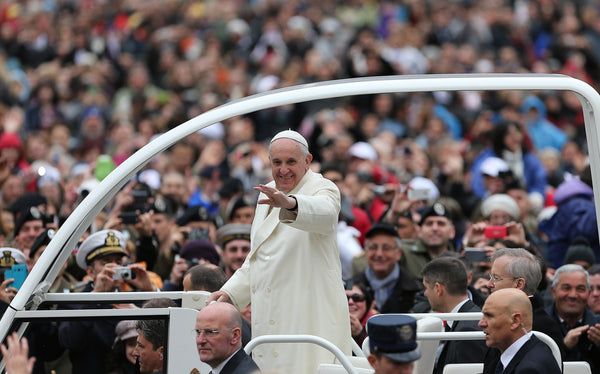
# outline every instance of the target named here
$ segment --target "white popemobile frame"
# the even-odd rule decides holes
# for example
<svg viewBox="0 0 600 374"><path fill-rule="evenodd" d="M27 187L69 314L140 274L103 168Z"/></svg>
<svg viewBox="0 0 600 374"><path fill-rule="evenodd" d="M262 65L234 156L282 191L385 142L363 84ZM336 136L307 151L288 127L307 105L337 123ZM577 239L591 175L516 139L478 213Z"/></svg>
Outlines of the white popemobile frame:
<svg viewBox="0 0 600 374"><path fill-rule="evenodd" d="M308 101L357 95L384 93L408 93L413 92L515 90L528 91L571 91L576 94L582 105L594 187L598 186L600 171L599 129L600 95L589 85L579 80L563 75L517 74L462 74L458 75L426 75L375 77L339 80L308 84L265 92L225 104L189 120L157 138L142 148L122 163L97 186L90 193L67 219L43 253L0 321L0 336L3 341L14 322L21 322L18 331L22 334L28 322L37 319L77 318L88 313L96 316L129 317L154 315L169 319L164 311L149 309L137 314L120 310L95 310L60 318L60 311L38 311L37 308L41 302L59 299L64 302L75 302L87 297L74 294L53 295L46 292L80 238L100 211L123 186L128 181L154 157L188 135L223 120L268 108ZM140 300L150 298L151 294L126 296L112 293L107 295L92 294L95 301L99 297L115 302L117 297L129 300ZM600 188L594 188L596 212L600 212ZM162 297L181 298L181 292L176 295L163 293ZM169 360L168 368L170 372L176 367L171 365L173 360ZM349 372L355 371L342 362ZM0 370L4 369L4 361L1 361Z"/></svg>

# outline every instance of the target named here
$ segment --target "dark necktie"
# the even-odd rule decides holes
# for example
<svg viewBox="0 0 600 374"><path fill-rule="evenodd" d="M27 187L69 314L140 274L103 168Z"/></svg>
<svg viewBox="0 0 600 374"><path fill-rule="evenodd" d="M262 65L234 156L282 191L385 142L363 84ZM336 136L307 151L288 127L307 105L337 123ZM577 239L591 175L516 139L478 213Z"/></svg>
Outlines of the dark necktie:
<svg viewBox="0 0 600 374"><path fill-rule="evenodd" d="M445 324L444 322L444 327L446 332L451 332L452 330L451 326L446 322Z"/></svg>
<svg viewBox="0 0 600 374"><path fill-rule="evenodd" d="M502 374L504 370L503 365L501 361L499 361L497 365L495 370L495 374Z"/></svg>

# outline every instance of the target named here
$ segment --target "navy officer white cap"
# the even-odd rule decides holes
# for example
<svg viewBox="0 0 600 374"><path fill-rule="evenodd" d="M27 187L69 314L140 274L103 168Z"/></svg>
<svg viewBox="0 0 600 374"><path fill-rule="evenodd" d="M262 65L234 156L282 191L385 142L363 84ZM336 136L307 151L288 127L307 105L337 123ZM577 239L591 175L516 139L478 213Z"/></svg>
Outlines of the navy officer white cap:
<svg viewBox="0 0 600 374"><path fill-rule="evenodd" d="M15 248L7 247L0 247L0 268L9 268L17 264L26 264L26 258L23 252Z"/></svg>
<svg viewBox="0 0 600 374"><path fill-rule="evenodd" d="M122 233L116 230L102 230L88 236L80 246L76 256L77 265L81 268L85 270L88 264L93 260L110 254L119 253L126 255L126 238Z"/></svg>
<svg viewBox="0 0 600 374"><path fill-rule="evenodd" d="M295 131L291 130L285 130L278 133L271 139L271 143L272 143L276 140L284 138L291 139L299 143L306 148L307 152L308 150L308 144L305 138L299 133Z"/></svg>

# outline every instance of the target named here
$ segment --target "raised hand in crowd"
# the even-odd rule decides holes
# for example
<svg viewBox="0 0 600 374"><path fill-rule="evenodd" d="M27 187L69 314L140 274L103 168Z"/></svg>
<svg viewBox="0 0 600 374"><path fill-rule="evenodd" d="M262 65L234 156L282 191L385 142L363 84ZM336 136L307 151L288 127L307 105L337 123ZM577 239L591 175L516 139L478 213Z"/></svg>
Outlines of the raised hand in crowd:
<svg viewBox="0 0 600 374"><path fill-rule="evenodd" d="M30 374L33 372L33 368L36 358L34 357L28 358L29 351L29 347L27 339L24 336L20 341L16 331L10 335L7 336L7 346L3 344L0 347L0 351L1 351L5 361L6 372L12 374Z"/></svg>

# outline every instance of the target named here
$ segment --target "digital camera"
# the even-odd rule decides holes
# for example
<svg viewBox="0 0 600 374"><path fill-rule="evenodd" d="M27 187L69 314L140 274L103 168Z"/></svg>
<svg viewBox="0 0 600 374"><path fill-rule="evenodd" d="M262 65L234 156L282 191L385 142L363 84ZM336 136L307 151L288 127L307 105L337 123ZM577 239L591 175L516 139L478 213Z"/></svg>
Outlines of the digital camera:
<svg viewBox="0 0 600 374"><path fill-rule="evenodd" d="M113 280L128 280L135 279L135 274L130 267L125 266L123 267L115 267L112 269L116 272L112 275Z"/></svg>

